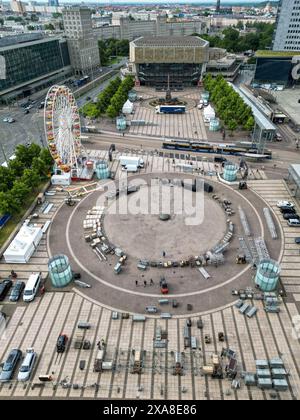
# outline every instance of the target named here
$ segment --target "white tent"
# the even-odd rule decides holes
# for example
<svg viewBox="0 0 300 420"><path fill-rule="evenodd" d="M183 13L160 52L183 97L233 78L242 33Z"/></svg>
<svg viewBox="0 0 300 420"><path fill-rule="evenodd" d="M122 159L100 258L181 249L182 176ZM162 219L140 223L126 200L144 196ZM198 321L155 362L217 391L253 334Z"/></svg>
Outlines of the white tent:
<svg viewBox="0 0 300 420"><path fill-rule="evenodd" d="M25 225L23 225L19 232L4 253L4 258L6 263L18 263L23 264L27 263L33 254L43 235L41 227L36 227Z"/></svg>
<svg viewBox="0 0 300 420"><path fill-rule="evenodd" d="M208 105L208 106L204 108L204 117L205 121L211 122L209 121L213 119L214 119L216 115L214 110L211 105Z"/></svg>
<svg viewBox="0 0 300 420"><path fill-rule="evenodd" d="M122 113L125 114L131 114L133 112L134 106L132 102L128 99L124 105L122 109Z"/></svg>

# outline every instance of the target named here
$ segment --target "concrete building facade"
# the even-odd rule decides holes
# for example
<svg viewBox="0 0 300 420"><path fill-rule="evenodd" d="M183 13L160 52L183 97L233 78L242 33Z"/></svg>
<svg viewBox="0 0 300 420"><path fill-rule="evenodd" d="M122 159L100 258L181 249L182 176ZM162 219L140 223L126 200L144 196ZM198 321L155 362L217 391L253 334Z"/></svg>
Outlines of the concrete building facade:
<svg viewBox="0 0 300 420"><path fill-rule="evenodd" d="M277 27L276 28L273 44L273 51L300 51L300 0L280 0L279 4L277 17L276 22Z"/></svg>
<svg viewBox="0 0 300 420"><path fill-rule="evenodd" d="M182 88L186 86L198 85L204 73L209 57L209 43L196 36L180 37L161 37L141 37L130 43L130 64L132 67L132 72L136 75L136 83L148 86L153 86L157 88L165 88L169 81L172 88Z"/></svg>
<svg viewBox="0 0 300 420"><path fill-rule="evenodd" d="M94 29L98 39L107 39L111 38L122 39L127 39L131 41L142 36L147 37L156 37L165 36L169 37L174 36L189 36L196 33L199 34L207 33L207 26L205 18L198 20L188 20L173 22L169 22L166 15L160 15L154 20L135 20L133 21L126 17L121 16L119 21L121 25L113 25Z"/></svg>
<svg viewBox="0 0 300 420"><path fill-rule="evenodd" d="M75 73L78 74L83 74L92 73L100 64L100 60L97 37L93 29L91 15L91 11L89 8L80 6L81 7L71 7L63 10L63 18L65 33L67 37L71 64Z"/></svg>

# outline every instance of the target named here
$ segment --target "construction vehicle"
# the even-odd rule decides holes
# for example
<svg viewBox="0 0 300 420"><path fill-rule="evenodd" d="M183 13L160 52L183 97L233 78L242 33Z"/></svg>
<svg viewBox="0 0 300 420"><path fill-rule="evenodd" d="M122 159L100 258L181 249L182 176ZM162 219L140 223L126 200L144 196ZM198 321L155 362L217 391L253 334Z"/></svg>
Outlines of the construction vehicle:
<svg viewBox="0 0 300 420"><path fill-rule="evenodd" d="M169 291L167 282L166 281L165 277L161 277L160 282L160 289L162 294L168 294Z"/></svg>
<svg viewBox="0 0 300 420"><path fill-rule="evenodd" d="M221 379L223 379L223 369L221 364L219 355L217 354L213 354L212 357L213 371L212 378Z"/></svg>
<svg viewBox="0 0 300 420"><path fill-rule="evenodd" d="M205 344L210 344L211 342L211 338L209 334L206 334L205 337Z"/></svg>
<svg viewBox="0 0 300 420"><path fill-rule="evenodd" d="M182 376L183 374L183 354L185 353L175 352L174 353L174 360L173 371L173 375L177 375Z"/></svg>
<svg viewBox="0 0 300 420"><path fill-rule="evenodd" d="M141 375L144 364L144 360L146 352L147 351L132 349L131 356L131 373L134 374L136 373Z"/></svg>
<svg viewBox="0 0 300 420"><path fill-rule="evenodd" d="M104 360L105 352L105 347L102 348L104 349L99 350L97 353L94 363L94 372L101 372L102 370L102 365Z"/></svg>
<svg viewBox="0 0 300 420"><path fill-rule="evenodd" d="M236 259L236 264L245 264L247 263L246 256L243 254L241 254L237 256Z"/></svg>

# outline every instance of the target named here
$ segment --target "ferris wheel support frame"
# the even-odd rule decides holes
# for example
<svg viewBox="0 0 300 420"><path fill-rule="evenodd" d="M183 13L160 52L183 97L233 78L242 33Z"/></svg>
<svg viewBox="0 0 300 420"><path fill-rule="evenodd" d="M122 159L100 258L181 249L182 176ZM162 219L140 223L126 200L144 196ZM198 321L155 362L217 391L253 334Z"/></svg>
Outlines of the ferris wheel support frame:
<svg viewBox="0 0 300 420"><path fill-rule="evenodd" d="M81 132L80 118L74 95L68 87L61 85L54 85L48 90L45 101L44 112L44 122L45 134L48 147L58 169L66 173L70 172L72 178L80 178L80 168L78 160L84 155L83 149L80 138Z"/></svg>

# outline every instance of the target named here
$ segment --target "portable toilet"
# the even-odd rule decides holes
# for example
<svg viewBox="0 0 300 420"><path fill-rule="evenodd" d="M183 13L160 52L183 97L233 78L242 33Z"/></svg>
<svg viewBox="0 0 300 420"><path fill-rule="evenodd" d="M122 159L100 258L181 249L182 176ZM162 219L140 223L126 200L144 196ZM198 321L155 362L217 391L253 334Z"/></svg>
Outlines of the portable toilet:
<svg viewBox="0 0 300 420"><path fill-rule="evenodd" d="M99 180L103 179L107 179L110 178L110 172L107 161L101 160L96 163L96 175Z"/></svg>

